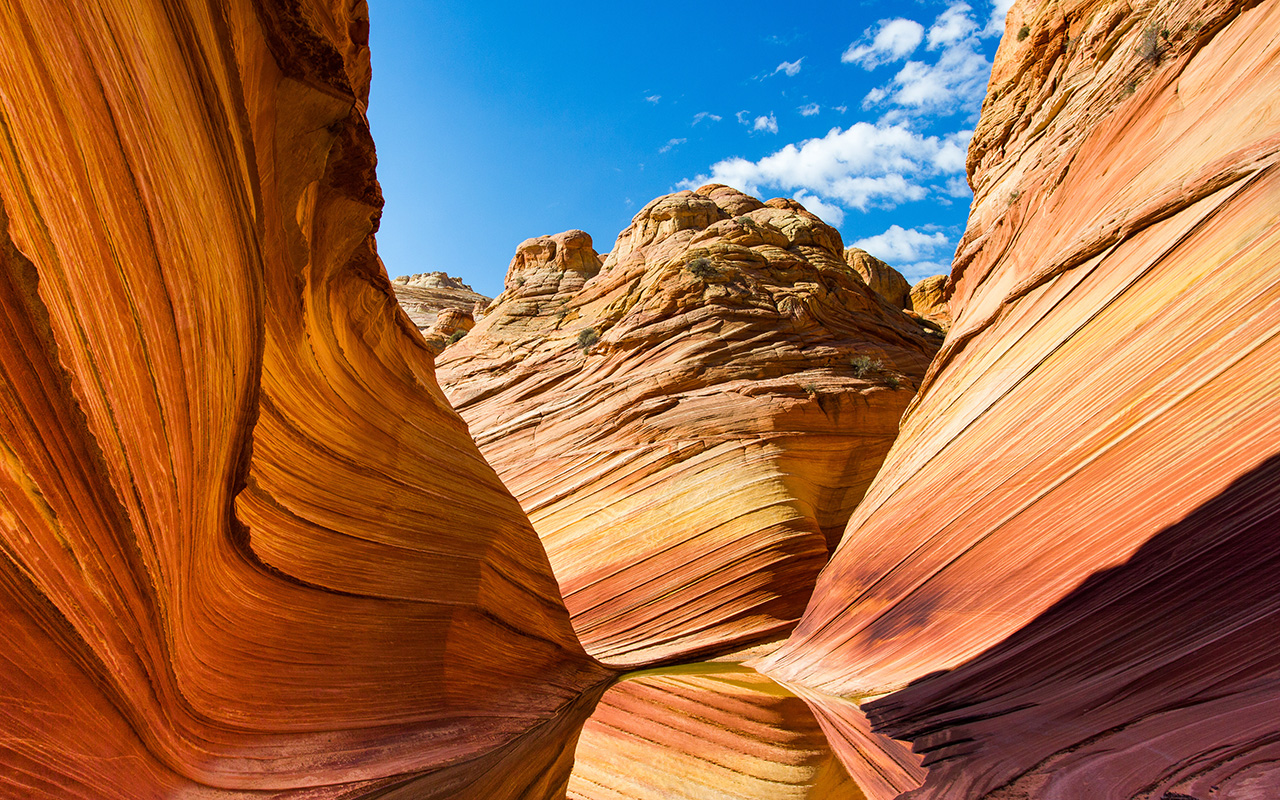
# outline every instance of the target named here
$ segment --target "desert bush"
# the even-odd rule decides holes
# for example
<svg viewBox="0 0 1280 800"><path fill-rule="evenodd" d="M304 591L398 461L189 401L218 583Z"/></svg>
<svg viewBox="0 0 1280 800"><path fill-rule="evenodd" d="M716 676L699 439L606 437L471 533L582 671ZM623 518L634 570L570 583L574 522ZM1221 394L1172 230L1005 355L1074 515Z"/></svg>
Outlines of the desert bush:
<svg viewBox="0 0 1280 800"><path fill-rule="evenodd" d="M577 338L578 345L584 353L588 352L592 346L599 341L599 333L592 327L588 327L580 331Z"/></svg>
<svg viewBox="0 0 1280 800"><path fill-rule="evenodd" d="M1160 40L1160 28L1153 23L1148 25L1143 29L1139 43L1138 50L1140 56L1144 62L1153 67L1159 64L1161 59Z"/></svg>
<svg viewBox="0 0 1280 800"><path fill-rule="evenodd" d="M854 376L860 378L867 377L878 374L883 371L884 367L883 363L878 359L873 359L868 356L863 355L851 358L851 364Z"/></svg>
<svg viewBox="0 0 1280 800"><path fill-rule="evenodd" d="M700 257L692 260L686 265L686 269L697 278L705 280L718 274L718 270L714 266L710 259L704 257Z"/></svg>
<svg viewBox="0 0 1280 800"><path fill-rule="evenodd" d="M1028 25L1024 25L1019 29L1017 36L1017 40L1020 42L1026 39L1030 34L1030 29Z"/></svg>
<svg viewBox="0 0 1280 800"><path fill-rule="evenodd" d="M458 330L451 334L448 340L449 344L455 344L467 335L467 330Z"/></svg>

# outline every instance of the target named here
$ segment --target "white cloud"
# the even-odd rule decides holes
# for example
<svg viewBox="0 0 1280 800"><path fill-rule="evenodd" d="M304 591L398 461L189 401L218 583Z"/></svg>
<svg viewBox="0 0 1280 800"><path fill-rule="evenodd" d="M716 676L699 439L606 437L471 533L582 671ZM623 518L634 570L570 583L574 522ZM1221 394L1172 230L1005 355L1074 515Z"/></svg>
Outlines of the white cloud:
<svg viewBox="0 0 1280 800"><path fill-rule="evenodd" d="M843 224L845 213L843 209L836 205L825 202L816 196L809 194L803 190L796 191L792 198L802 204L809 211L833 227L838 227Z"/></svg>
<svg viewBox="0 0 1280 800"><path fill-rule="evenodd" d="M776 74L783 71L787 76L792 77L799 73L801 69L803 57L793 62L783 62L776 67L772 74Z"/></svg>
<svg viewBox="0 0 1280 800"><path fill-rule="evenodd" d="M767 116L758 116L754 121L752 128L753 131L763 131L776 134L778 130L777 120L772 112Z"/></svg>
<svg viewBox="0 0 1280 800"><path fill-rule="evenodd" d="M654 95L650 95L643 98L648 102L654 104L658 104L660 101L662 96L659 93Z"/></svg>
<svg viewBox="0 0 1280 800"><path fill-rule="evenodd" d="M807 117L817 115L820 111L820 106L816 103L810 103L797 109L801 115Z"/></svg>
<svg viewBox="0 0 1280 800"><path fill-rule="evenodd" d="M925 278L937 275L946 275L950 273L951 267L950 262L934 261L922 261L909 264L893 265L912 285Z"/></svg>
<svg viewBox="0 0 1280 800"><path fill-rule="evenodd" d="M672 138L663 146L659 149L659 153L664 153L668 152L675 147L687 142L687 139L683 138Z"/></svg>
<svg viewBox="0 0 1280 800"><path fill-rule="evenodd" d="M1015 0L995 0L989 20L986 27L983 32L983 36L999 36L1003 34L1005 25L1005 16Z"/></svg>
<svg viewBox="0 0 1280 800"><path fill-rule="evenodd" d="M972 9L967 3L959 2L951 5L938 17L930 28L927 37L929 50L935 50L941 47L949 46L968 38L978 32L978 26L969 13Z"/></svg>
<svg viewBox="0 0 1280 800"><path fill-rule="evenodd" d="M841 61L845 63L857 63L868 70L904 58L912 53L919 45L923 38L924 28L920 23L904 18L879 21L877 32L873 34L871 29L866 30L860 41L852 43L842 55Z"/></svg>
<svg viewBox="0 0 1280 800"><path fill-rule="evenodd" d="M870 254L891 264L920 264L937 255L939 251L951 247L948 237L942 232L927 233L914 228L905 229L894 223L883 233L854 241L851 246L862 249Z"/></svg>
<svg viewBox="0 0 1280 800"><path fill-rule="evenodd" d="M899 111L886 114L887 119L900 119L914 114L945 115L961 112L976 114L984 96L992 65L982 52L981 36L985 34L972 15L972 8L965 2L954 2L938 16L928 31L928 51L939 53L933 61L908 60L890 82L869 91L863 99L863 108L886 104L898 107Z"/></svg>
<svg viewBox="0 0 1280 800"><path fill-rule="evenodd" d="M714 164L709 174L685 181L680 186L692 188L711 182L724 183L759 196L766 187L790 192L805 191L828 203L837 202L846 208L865 210L873 205L889 208L910 200L921 200L929 193L925 183L943 175L963 172L969 131L943 136L924 136L902 125L887 125L859 122L844 130L835 127L824 137L788 145L757 162L735 157Z"/></svg>
<svg viewBox="0 0 1280 800"><path fill-rule="evenodd" d="M709 120L712 122L717 122L721 121L722 117L718 115L708 112L700 112L694 115L693 123L694 127L705 120Z"/></svg>
<svg viewBox="0 0 1280 800"><path fill-rule="evenodd" d="M747 110L743 110L736 113L735 116L737 120L740 124L746 125L750 125L749 113Z"/></svg>
<svg viewBox="0 0 1280 800"><path fill-rule="evenodd" d="M961 176L958 176L947 179L944 190L946 194L952 197L971 197L972 193L965 177Z"/></svg>
<svg viewBox="0 0 1280 800"><path fill-rule="evenodd" d="M842 114L846 113L848 109L846 105L841 105L833 108L837 111Z"/></svg>

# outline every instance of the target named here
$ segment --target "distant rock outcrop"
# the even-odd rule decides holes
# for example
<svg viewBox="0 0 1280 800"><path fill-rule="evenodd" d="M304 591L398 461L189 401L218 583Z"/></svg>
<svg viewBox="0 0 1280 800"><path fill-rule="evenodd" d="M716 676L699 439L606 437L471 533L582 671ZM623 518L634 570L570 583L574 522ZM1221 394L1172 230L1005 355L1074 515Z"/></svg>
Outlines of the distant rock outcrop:
<svg viewBox="0 0 1280 800"><path fill-rule="evenodd" d="M397 300L415 326L424 334L432 351L438 354L448 343L448 337L458 329L469 329L470 325L461 321L470 318L472 323L481 316L491 299L474 291L459 279L442 272L431 272L393 278L392 285ZM439 319L445 310L462 311L463 317L451 316L446 320Z"/></svg>
<svg viewBox="0 0 1280 800"><path fill-rule="evenodd" d="M444 353L438 365L442 384L487 457L530 515L547 549L578 633L591 653L613 665L633 665L691 657L784 635L801 611L817 573L896 435L897 423L941 338L878 299L845 262L839 234L792 200L760 201L721 185L655 199L639 213L603 262L580 230L521 243L511 264L505 290L470 334Z"/></svg>
<svg viewBox="0 0 1280 800"><path fill-rule="evenodd" d="M922 318L936 324L943 330L949 330L951 323L949 307L945 296L946 276L938 275L922 279L909 289L909 304L912 310Z"/></svg>
<svg viewBox="0 0 1280 800"><path fill-rule="evenodd" d="M856 247L849 247L844 250L844 259L854 271L858 273L869 287L896 308L911 309L911 286L897 270L879 259Z"/></svg>
<svg viewBox="0 0 1280 800"><path fill-rule="evenodd" d="M907 687L868 706L880 730L912 741L931 769L916 798L1280 798L1280 552L1280 41L1280 2L1073 0L1013 5L985 104L967 156L976 201L947 286L953 325L884 467L857 511L800 624L784 649L759 666L782 679L843 696Z"/></svg>

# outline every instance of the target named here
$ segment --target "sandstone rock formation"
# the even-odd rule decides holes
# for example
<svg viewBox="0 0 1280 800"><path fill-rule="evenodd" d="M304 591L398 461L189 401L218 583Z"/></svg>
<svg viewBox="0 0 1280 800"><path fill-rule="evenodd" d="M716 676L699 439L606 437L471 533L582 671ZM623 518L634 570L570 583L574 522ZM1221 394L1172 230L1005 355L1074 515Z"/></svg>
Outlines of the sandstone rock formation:
<svg viewBox="0 0 1280 800"><path fill-rule="evenodd" d="M917 323L876 298L844 261L839 234L791 200L760 201L721 185L659 198L641 210L602 262L585 233L574 231L523 242L512 261L504 292L468 336L445 352L439 364L441 382L489 460L519 499L543 539L578 633L589 651L610 665L636 665L691 657L785 635L802 610L813 581L897 432L897 422L937 344Z"/></svg>
<svg viewBox="0 0 1280 800"><path fill-rule="evenodd" d="M774 800L781 798L825 800L891 800L898 792L866 792L861 782L855 782L831 748L819 722L801 698L760 674L727 664L712 672L713 665L700 665L686 673L675 672L631 678L609 688L582 730L567 791L570 800ZM904 745L891 740L881 740L898 758L913 759Z"/></svg>
<svg viewBox="0 0 1280 800"><path fill-rule="evenodd" d="M394 278L392 285L397 300L415 326L422 331L433 351L437 353L442 350L448 336L459 328L456 317L451 325L448 321L441 324L440 314L451 310L475 318L481 316L491 299L474 291L459 279L438 271Z"/></svg>
<svg viewBox="0 0 1280 800"><path fill-rule="evenodd" d="M951 323L949 306L945 294L946 276L939 275L924 278L910 288L908 301L912 310L922 318L938 325L943 330L949 330Z"/></svg>
<svg viewBox="0 0 1280 800"><path fill-rule="evenodd" d="M875 292L896 308L911 309L911 286L903 276L895 269L879 259L856 247L849 247L844 250L844 258L851 268L860 275L866 284Z"/></svg>
<svg viewBox="0 0 1280 800"><path fill-rule="evenodd" d="M146 0L57 3L14 0L0 16L0 113L5 145L0 150L0 547L0 796L102 798L255 796L333 798L380 792L413 781L415 797L459 797L502 762L534 751L527 734L542 727L557 754L577 728L552 716L606 676L576 642L543 550L520 508L484 460L436 385L431 357L399 308L372 245L381 203L364 109L369 79L365 3Z"/></svg>
<svg viewBox="0 0 1280 800"><path fill-rule="evenodd" d="M911 739L931 767L925 787L910 797L1139 797L1254 798L1280 796L1277 743L1280 700L1280 561L1274 538L1280 522L1280 200L1280 2L1129 3L1073 0L1054 4L1016 3L1006 25L1029 35L1004 38L968 158L976 203L951 276L953 326L902 426L902 434L854 518L801 623L783 650L760 664L771 674L840 696L912 685L869 706L884 731Z"/></svg>

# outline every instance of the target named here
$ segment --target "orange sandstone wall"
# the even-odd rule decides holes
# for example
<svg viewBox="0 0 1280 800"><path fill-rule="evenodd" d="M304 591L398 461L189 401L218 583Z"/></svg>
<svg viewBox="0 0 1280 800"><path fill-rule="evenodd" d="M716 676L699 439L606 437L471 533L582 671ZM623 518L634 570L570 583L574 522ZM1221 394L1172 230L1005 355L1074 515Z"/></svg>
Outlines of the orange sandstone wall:
<svg viewBox="0 0 1280 800"><path fill-rule="evenodd" d="M1275 545L1280 510L1280 154L1280 2L1142 3L1069 0L1015 6L1004 39L968 158L976 202L948 286L953 326L902 426L902 434L857 512L786 648L759 665L772 675L841 696L914 685L871 706L872 718L892 735L911 738L932 767L922 797L995 797L1160 797L1165 790L1197 797L1259 797L1280 794L1280 773L1275 769L1280 673L1280 562Z"/></svg>
<svg viewBox="0 0 1280 800"><path fill-rule="evenodd" d="M381 203L364 109L368 88L367 13L363 2L46 2L15 0L0 15L0 200L4 206L0 280L0 636L0 795L86 798L247 795L342 797L419 778L416 796L452 795L501 755L494 750L540 724L605 675L577 645L543 550L520 508L483 459L435 383L431 358L398 306L372 245Z"/></svg>
<svg viewBox="0 0 1280 800"><path fill-rule="evenodd" d="M897 433L899 419L940 340L873 293L845 261L839 234L791 200L759 201L727 187L713 185L656 199L638 214L603 261L580 230L522 243L508 272L506 289L472 331L440 357L440 379L485 454L525 508L544 543L577 631L589 652L608 664L631 666L692 658L784 636L802 613L814 580Z"/></svg>

